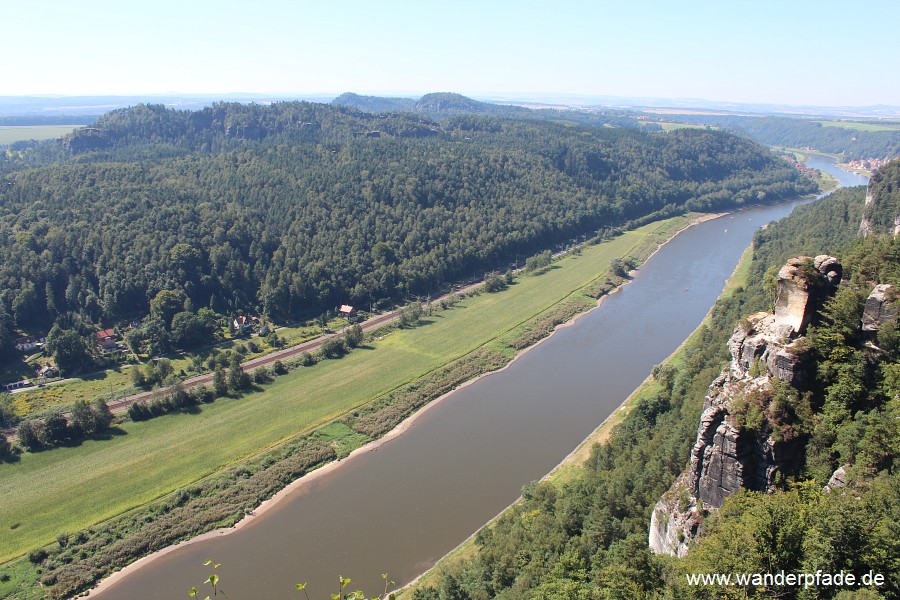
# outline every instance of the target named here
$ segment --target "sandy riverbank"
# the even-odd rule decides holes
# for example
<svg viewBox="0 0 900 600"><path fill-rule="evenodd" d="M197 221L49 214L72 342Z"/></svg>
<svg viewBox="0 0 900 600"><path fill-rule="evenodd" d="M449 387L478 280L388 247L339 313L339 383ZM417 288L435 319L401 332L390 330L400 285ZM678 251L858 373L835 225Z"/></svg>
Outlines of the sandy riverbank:
<svg viewBox="0 0 900 600"><path fill-rule="evenodd" d="M104 579L88 593L88 597L97 597L131 574L176 550L184 546L217 537L228 535L252 524L284 500L301 492L313 482L363 454L374 451L411 428L426 412L438 405L460 389L472 384L484 377L488 377L503 371L526 353L537 347L551 336L547 336L533 345L518 352L513 359L501 368L474 378L433 400L408 417L385 435L355 450L345 458L331 462L297 479L260 505L232 527L214 530L160 550L142 558ZM728 213L702 215L692 220L684 227L680 229L653 250L647 260L655 254L664 245L679 234L696 224L720 217ZM602 305L605 295L590 310L577 314L556 329L573 325L580 318ZM627 280L606 296L615 292L628 283Z"/></svg>

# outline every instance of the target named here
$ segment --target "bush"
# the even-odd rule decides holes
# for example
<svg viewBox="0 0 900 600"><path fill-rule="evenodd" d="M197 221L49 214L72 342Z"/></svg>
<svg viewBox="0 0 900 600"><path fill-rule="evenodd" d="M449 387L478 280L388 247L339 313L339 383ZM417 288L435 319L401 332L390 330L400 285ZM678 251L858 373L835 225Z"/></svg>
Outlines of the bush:
<svg viewBox="0 0 900 600"><path fill-rule="evenodd" d="M332 338L327 340L322 344L321 349L322 354L327 358L340 358L346 353L347 349L343 341L336 338Z"/></svg>
<svg viewBox="0 0 900 600"><path fill-rule="evenodd" d="M492 272L485 275L484 285L487 292L492 293L501 291L509 287L506 281L498 272Z"/></svg>
<svg viewBox="0 0 900 600"><path fill-rule="evenodd" d="M228 391L228 385L224 371L221 366L217 366L213 374L213 389L217 397L223 397L227 395Z"/></svg>
<svg viewBox="0 0 900 600"><path fill-rule="evenodd" d="M47 550L42 548L38 548L29 552L28 556L28 560L33 564L38 564L44 561L48 556Z"/></svg>
<svg viewBox="0 0 900 600"><path fill-rule="evenodd" d="M13 455L13 450L12 446L8 441L4 435L0 432L0 461Z"/></svg>
<svg viewBox="0 0 900 600"><path fill-rule="evenodd" d="M307 367L314 365L316 361L312 354L308 352L302 352L300 360L302 366Z"/></svg>
<svg viewBox="0 0 900 600"><path fill-rule="evenodd" d="M276 360L273 364L272 368L274 375L282 375L287 373L287 368L281 360ZM308 353L304 353L307 355L311 357Z"/></svg>
<svg viewBox="0 0 900 600"><path fill-rule="evenodd" d="M136 402L128 406L127 413L129 418L133 421L137 422L147 420L153 416L149 408L145 402Z"/></svg>
<svg viewBox="0 0 900 600"><path fill-rule="evenodd" d="M254 370L252 377L254 383L261 384L267 383L272 380L271 375L269 371L265 366L261 366Z"/></svg>
<svg viewBox="0 0 900 600"><path fill-rule="evenodd" d="M36 419L29 419L21 422L17 431L19 441L26 449L33 450L40 448L42 444L41 440L43 436L43 422Z"/></svg>
<svg viewBox="0 0 900 600"><path fill-rule="evenodd" d="M194 397L197 403L209 403L215 400L215 395L214 391L206 386L201 384L194 388L191 393Z"/></svg>
<svg viewBox="0 0 900 600"><path fill-rule="evenodd" d="M344 335L344 341L347 347L354 348L358 346L362 343L364 335L361 325L355 324L347 330Z"/></svg>

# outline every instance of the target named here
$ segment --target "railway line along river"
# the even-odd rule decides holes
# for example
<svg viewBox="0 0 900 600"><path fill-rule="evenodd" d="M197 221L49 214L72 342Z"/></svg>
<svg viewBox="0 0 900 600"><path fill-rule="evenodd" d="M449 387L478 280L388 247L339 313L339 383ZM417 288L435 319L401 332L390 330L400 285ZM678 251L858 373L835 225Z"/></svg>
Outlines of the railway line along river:
<svg viewBox="0 0 900 600"><path fill-rule="evenodd" d="M353 578L352 589L361 588L372 594L383 588L381 573L387 572L400 585L416 577L517 498L523 485L548 473L628 397L654 366L672 352L697 326L715 300L757 227L787 215L799 202L744 210L693 226L666 244L639 270L633 280L601 305L521 356L503 370L464 386L418 415L405 432L368 451L361 451L288 493L268 511L227 535L212 534L200 541L179 545L105 584L91 598L141 600L185 598L192 585L200 588L211 572L203 563L208 557L220 564L221 586L232 600L297 598L295 583L309 581L310 598L330 597L340 575ZM865 185L866 178L836 169L826 158L812 157L808 164L835 174L843 185Z"/></svg>

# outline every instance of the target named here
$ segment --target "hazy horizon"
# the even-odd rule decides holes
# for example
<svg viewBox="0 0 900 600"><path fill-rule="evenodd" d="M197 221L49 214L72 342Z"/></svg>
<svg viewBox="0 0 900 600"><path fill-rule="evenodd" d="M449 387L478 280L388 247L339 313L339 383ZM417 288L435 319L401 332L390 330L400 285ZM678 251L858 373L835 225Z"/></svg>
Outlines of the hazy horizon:
<svg viewBox="0 0 900 600"><path fill-rule="evenodd" d="M419 96L430 91L452 91L471 97L524 99L541 96L700 99L709 102L830 107L900 105L900 83L885 64L900 55L900 40L892 28L900 17L900 5L882 0L867 3L865 12L850 12L837 1L780 3L765 0L746 7L704 0L675 5L657 0L627 6L610 2L562 1L551 6L538 2L458 2L450 7L395 0L373 3L348 1L339 5L274 0L261 9L230 0L183 3L162 0L151 7L100 0L78 3L49 0L39 3L19 3L7 13L7 47L18 49L14 59L6 62L0 96L268 95L281 97L353 92L366 95Z"/></svg>

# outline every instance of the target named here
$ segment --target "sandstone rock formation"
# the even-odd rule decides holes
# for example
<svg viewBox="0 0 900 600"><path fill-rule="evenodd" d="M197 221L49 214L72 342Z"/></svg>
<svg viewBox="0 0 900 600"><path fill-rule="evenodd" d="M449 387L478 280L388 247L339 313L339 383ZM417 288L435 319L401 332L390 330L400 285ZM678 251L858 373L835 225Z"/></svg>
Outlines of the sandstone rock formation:
<svg viewBox="0 0 900 600"><path fill-rule="evenodd" d="M862 330L865 332L877 332L883 324L896 319L898 314L897 292L891 284L878 284L867 298L862 318Z"/></svg>
<svg viewBox="0 0 900 600"><path fill-rule="evenodd" d="M749 403L756 402L765 407L774 377L801 390L807 381L806 346L801 342L807 326L815 320L823 302L835 291L842 274L840 261L828 256L791 258L779 272L774 313L757 313L736 328L728 343L732 358L730 365L709 387L688 469L676 481L654 508L649 537L650 546L656 552L683 556L699 531L706 510L720 508L726 497L742 489L771 492L780 474L790 474L798 468L801 457L795 440L773 435L767 422L752 430L744 425L742 412Z"/></svg>
<svg viewBox="0 0 900 600"><path fill-rule="evenodd" d="M887 163L874 172L869 181L859 234L864 237L873 234L892 234L896 236L900 231L900 188L896 185L900 177L900 160L895 159Z"/></svg>

